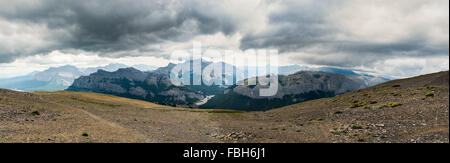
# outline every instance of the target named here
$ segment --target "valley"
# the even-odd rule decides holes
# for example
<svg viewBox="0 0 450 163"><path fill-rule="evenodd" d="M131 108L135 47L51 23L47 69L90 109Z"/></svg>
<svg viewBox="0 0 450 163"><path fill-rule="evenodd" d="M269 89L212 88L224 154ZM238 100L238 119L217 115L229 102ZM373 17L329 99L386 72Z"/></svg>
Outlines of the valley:
<svg viewBox="0 0 450 163"><path fill-rule="evenodd" d="M278 75L278 92L275 96L269 97L259 96L260 89L264 89L265 85L257 84L260 78L267 74L256 76L250 69L256 70L258 68L246 67L248 68L237 67L221 62L214 62L200 61L201 65L202 71L196 72L189 69L194 60L176 64L169 64L168 66L159 68L153 71L145 72L132 68L121 68L116 71L112 72L100 70L87 76L82 76L74 80L73 84L65 90L70 91L76 91L102 93L123 97L137 99L164 105L189 108L224 109L228 109L248 111L257 111L268 110L301 102L311 100L327 97L331 97L351 91L368 87L372 85L382 83L389 80L378 77L365 74L359 74L349 69L328 68L323 71L303 71L293 72L297 69L306 69L305 67L295 66L282 66L277 68L282 71ZM219 66L228 67L234 71L224 73L221 77L211 74L209 76L203 74L206 69ZM187 80L182 84L174 84L170 75L171 70L181 68L185 69L179 80ZM198 79L198 85L191 84L191 79ZM239 75L248 78L244 80L237 80ZM242 82L255 84L237 84ZM221 81L225 83L215 83Z"/></svg>

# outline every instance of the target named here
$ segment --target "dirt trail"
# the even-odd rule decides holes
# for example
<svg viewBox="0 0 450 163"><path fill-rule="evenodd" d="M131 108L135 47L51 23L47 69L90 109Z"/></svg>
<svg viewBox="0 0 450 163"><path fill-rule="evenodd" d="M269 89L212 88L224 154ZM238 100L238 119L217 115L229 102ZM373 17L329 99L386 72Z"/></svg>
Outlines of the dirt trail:
<svg viewBox="0 0 450 163"><path fill-rule="evenodd" d="M58 103L52 101L46 100L41 96L43 95L39 95L39 99L44 102L53 104L59 106L69 108L74 110L79 111L83 113L93 119L94 119L100 123L98 124L105 124L115 129L115 131L128 133L130 137L132 137L136 139L145 140L146 143L151 143L160 142L157 140L151 139L146 136L143 134L137 131L132 129L126 128L114 122L109 121L88 111L80 108L72 107L74 106L65 105Z"/></svg>

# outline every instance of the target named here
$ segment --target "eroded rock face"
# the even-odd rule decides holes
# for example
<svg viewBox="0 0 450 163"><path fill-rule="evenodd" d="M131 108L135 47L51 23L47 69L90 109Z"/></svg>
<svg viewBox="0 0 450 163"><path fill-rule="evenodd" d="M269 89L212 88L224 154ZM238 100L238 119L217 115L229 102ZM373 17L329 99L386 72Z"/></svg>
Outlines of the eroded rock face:
<svg viewBox="0 0 450 163"><path fill-rule="evenodd" d="M144 88L137 86L139 87L131 87L129 90L129 94L136 96L140 96L141 97L146 98L148 93L147 92L147 91L143 89Z"/></svg>
<svg viewBox="0 0 450 163"><path fill-rule="evenodd" d="M258 95L261 88L267 88L264 86L258 85L254 86L250 86L246 85L234 87L232 92L249 97L253 99L270 99L277 98L281 99L286 96L291 95L296 95L310 92L315 91L334 92L336 94L340 94L348 92L354 90L364 88L364 86L361 82L350 79L347 77L342 75L325 73L326 72L315 72L303 71L287 76L280 76L279 78L278 91L276 95L267 97ZM248 79L249 80L257 80L256 78Z"/></svg>
<svg viewBox="0 0 450 163"><path fill-rule="evenodd" d="M67 90L72 91L82 91L103 93L121 96L125 97L141 99L157 103L178 106L189 106L198 101L204 98L203 94L183 87L179 87L172 84L167 74L156 71L157 72L142 72L133 68L127 68L121 69L115 72L109 72L101 70L88 76L79 77Z"/></svg>
<svg viewBox="0 0 450 163"><path fill-rule="evenodd" d="M267 87L259 84L255 85L236 85L229 88L222 94L217 95L200 107L209 108L219 108L243 110L265 110L279 107L315 99L327 97L332 97L336 95L363 88L365 87L364 83L358 80L351 79L343 75L327 73L323 72L302 71L288 76L279 76L278 92L273 96L260 96L260 90ZM246 79L246 83L250 80L257 80L256 78Z"/></svg>

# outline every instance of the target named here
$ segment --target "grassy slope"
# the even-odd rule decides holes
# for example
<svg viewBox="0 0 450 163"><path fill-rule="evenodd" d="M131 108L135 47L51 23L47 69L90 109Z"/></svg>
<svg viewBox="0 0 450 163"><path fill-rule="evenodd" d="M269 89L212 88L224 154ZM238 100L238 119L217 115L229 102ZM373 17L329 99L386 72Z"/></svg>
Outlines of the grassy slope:
<svg viewBox="0 0 450 163"><path fill-rule="evenodd" d="M26 93L3 90L0 89L0 142L216 142L218 141L203 134L206 132L215 130L215 124L211 122L205 114L211 114L207 112L220 112L220 110L216 111L206 110L192 110L169 107L142 101L106 95L91 93L67 92L46 92ZM88 136L82 136L86 132Z"/></svg>
<svg viewBox="0 0 450 163"><path fill-rule="evenodd" d="M222 110L207 110L174 108L141 101L94 93L64 92L50 92L23 93L0 89L0 142L448 142L449 131L449 98L448 71L404 80L398 80L335 97L310 101L264 112L245 112ZM400 106L390 107L392 103L402 104ZM425 96L431 92L435 96ZM85 132L89 136L82 136ZM380 108L386 104L388 107Z"/></svg>

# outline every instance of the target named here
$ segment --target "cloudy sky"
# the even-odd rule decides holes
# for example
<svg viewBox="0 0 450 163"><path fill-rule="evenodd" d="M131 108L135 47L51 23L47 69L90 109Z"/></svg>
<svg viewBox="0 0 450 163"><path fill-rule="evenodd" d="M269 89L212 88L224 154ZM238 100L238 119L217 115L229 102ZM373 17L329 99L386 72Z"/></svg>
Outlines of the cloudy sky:
<svg viewBox="0 0 450 163"><path fill-rule="evenodd" d="M0 70L0 78L22 75L37 70L42 70L52 66L71 64L80 67L98 66L118 62L130 65L141 64L164 66L169 62L170 55L174 50L190 50L194 41L202 42L203 48L243 51L249 49L272 48L278 49L280 53L280 62L286 65L291 64L331 66L369 70L386 76L397 77L407 77L449 69L449 0L258 0L185 0L181 1L171 0L16 0L0 0Z"/></svg>

